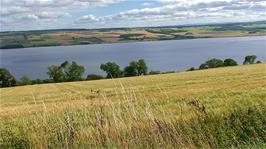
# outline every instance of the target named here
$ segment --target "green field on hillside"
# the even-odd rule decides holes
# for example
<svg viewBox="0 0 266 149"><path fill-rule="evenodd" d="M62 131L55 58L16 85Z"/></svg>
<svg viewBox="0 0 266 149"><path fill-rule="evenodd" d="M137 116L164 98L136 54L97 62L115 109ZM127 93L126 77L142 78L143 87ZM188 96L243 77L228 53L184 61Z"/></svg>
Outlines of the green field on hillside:
<svg viewBox="0 0 266 149"><path fill-rule="evenodd" d="M0 118L0 148L266 148L266 64L247 65L186 72L104 80L52 84L34 85L6 88L0 88L1 99Z"/></svg>

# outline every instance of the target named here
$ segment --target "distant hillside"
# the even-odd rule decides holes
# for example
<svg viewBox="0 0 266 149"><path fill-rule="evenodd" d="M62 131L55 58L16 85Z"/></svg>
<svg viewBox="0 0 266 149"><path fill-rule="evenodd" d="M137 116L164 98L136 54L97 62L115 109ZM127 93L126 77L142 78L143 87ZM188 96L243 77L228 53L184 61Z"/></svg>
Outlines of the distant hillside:
<svg viewBox="0 0 266 149"><path fill-rule="evenodd" d="M262 36L266 35L266 21L260 21L256 22L230 23L223 24L195 25L170 26L154 27L123 28L115 28L93 29L65 29L43 30L4 32L0 32L1 49L24 48L32 47L55 46L59 46L89 44L114 43L124 42L145 41L170 40L190 39L201 38L231 37L242 36Z"/></svg>

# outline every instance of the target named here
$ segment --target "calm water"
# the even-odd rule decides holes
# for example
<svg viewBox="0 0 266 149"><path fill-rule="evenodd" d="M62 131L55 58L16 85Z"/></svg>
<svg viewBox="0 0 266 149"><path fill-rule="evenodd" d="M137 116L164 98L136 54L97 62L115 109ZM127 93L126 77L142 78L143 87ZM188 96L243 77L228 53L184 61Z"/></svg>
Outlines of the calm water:
<svg viewBox="0 0 266 149"><path fill-rule="evenodd" d="M44 47L21 49L0 50L1 58L1 66L8 69L18 78L24 75L26 75L33 79L40 78L49 78L46 74L48 66L61 63L66 60L75 61L86 67L86 74L90 73L105 74L99 68L100 64L109 61L117 62L121 67L125 67L130 61L142 58L145 59L150 69L150 70L171 71L169 70L181 71L193 66L198 67L201 63L210 58L232 58L236 60L240 63L242 63L245 56L252 54L257 55L259 60L265 61L266 49L266 36L262 37L245 37L223 38L204 39L182 40L159 41L151 42L125 43L91 45L51 47Z"/></svg>

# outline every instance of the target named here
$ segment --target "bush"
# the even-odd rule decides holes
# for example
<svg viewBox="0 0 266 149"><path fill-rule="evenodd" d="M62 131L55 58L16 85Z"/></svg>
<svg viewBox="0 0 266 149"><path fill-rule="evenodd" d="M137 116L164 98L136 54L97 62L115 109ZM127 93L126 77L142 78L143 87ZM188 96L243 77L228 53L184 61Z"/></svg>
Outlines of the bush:
<svg viewBox="0 0 266 149"><path fill-rule="evenodd" d="M104 77L100 75L93 74L89 74L86 79L87 80L97 80L104 79Z"/></svg>
<svg viewBox="0 0 266 149"><path fill-rule="evenodd" d="M36 80L31 80L31 84L43 84L43 80L39 79L34 79Z"/></svg>
<svg viewBox="0 0 266 149"><path fill-rule="evenodd" d="M200 65L199 69L203 69L214 68L223 67L224 65L224 64L223 60L212 58L214 59L211 59Z"/></svg>
<svg viewBox="0 0 266 149"><path fill-rule="evenodd" d="M193 71L197 70L193 67L192 67L187 70L188 71Z"/></svg>
<svg viewBox="0 0 266 149"><path fill-rule="evenodd" d="M256 55L248 55L247 57L246 55L244 62L243 63L244 65L249 64L254 64L257 57Z"/></svg>
<svg viewBox="0 0 266 149"><path fill-rule="evenodd" d="M208 65L205 63L204 63L200 65L199 68L200 70L204 69L208 69Z"/></svg>
<svg viewBox="0 0 266 149"><path fill-rule="evenodd" d="M150 71L149 75L153 75L160 74L162 73L159 71Z"/></svg>
<svg viewBox="0 0 266 149"><path fill-rule="evenodd" d="M31 84L31 80L29 79L30 78L25 75L21 77L20 80L20 85L30 85Z"/></svg>
<svg viewBox="0 0 266 149"><path fill-rule="evenodd" d="M208 68L212 68L223 67L224 65L223 61L219 59L217 59L213 58L215 59L211 59L207 61L206 62L207 66L208 64Z"/></svg>
<svg viewBox="0 0 266 149"><path fill-rule="evenodd" d="M232 59L228 58L229 59L225 59L224 62L224 66L234 66L238 65L236 61Z"/></svg>
<svg viewBox="0 0 266 149"><path fill-rule="evenodd" d="M162 74L165 74L176 73L175 71L165 71L167 72L162 72Z"/></svg>

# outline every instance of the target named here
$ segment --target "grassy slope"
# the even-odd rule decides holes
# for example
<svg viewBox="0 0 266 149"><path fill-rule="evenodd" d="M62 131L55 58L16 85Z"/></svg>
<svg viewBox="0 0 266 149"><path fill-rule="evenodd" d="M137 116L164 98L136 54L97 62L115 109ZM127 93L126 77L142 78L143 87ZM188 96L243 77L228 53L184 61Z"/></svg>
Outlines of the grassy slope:
<svg viewBox="0 0 266 149"><path fill-rule="evenodd" d="M61 147L114 147L125 147L148 148L167 147L171 148L182 147L200 147L221 148L232 146L241 147L246 146L251 147L265 147L266 139L266 64L255 64L257 65L241 66L200 71L140 77L125 78L121 79L81 82L27 86L1 89L0 130L0 147L14 147L14 146L39 148L48 147L56 148Z"/></svg>

